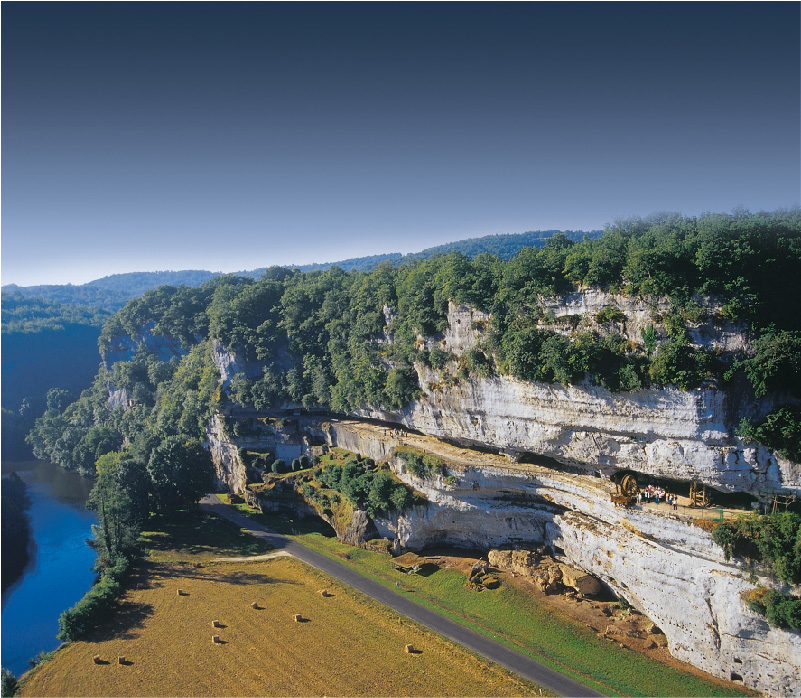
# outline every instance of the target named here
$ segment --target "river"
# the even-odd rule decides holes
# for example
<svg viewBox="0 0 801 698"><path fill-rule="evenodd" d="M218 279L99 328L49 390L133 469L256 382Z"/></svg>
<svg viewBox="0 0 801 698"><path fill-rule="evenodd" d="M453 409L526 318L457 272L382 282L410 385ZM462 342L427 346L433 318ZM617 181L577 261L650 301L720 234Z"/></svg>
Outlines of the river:
<svg viewBox="0 0 801 698"><path fill-rule="evenodd" d="M30 558L21 577L2 594L2 666L10 670L18 677L30 668L29 660L41 652L55 650L61 643L56 639L59 618L62 612L76 603L92 585L95 576L93 572L94 552L85 542L91 535L91 525L96 522L96 514L84 508L93 481L43 461L3 462L2 470L3 475L16 471L26 484L31 500L32 548Z"/></svg>

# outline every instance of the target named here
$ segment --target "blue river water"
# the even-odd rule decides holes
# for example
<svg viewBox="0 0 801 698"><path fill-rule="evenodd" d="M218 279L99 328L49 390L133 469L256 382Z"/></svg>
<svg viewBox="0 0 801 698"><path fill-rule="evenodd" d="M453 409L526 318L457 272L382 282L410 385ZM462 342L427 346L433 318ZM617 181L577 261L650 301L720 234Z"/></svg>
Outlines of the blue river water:
<svg viewBox="0 0 801 698"><path fill-rule="evenodd" d="M29 660L41 652L54 650L61 644L56 638L59 617L63 611L76 603L92 585L95 576L92 570L95 554L85 541L91 537L91 525L96 522L96 514L84 508L93 481L51 464L39 461L3 463L3 475L15 470L26 484L32 503L30 511L33 544L30 559L20 579L2 594L2 631L1 640L2 666L10 670L18 677L30 668Z"/></svg>

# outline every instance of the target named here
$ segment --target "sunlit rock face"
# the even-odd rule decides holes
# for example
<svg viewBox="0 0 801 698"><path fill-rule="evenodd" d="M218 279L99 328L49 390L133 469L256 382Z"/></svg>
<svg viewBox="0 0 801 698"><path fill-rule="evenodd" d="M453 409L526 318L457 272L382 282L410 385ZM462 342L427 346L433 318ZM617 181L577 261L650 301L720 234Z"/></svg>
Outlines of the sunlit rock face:
<svg viewBox="0 0 801 698"><path fill-rule="evenodd" d="M380 535L398 542L398 548L419 551L429 547L456 546L488 551L499 546L533 549L543 545L565 564L596 577L654 621L665 634L671 654L720 678L742 680L744 684L773 696L795 696L801 694L801 634L769 627L764 618L750 611L739 595L755 587L734 561L727 562L707 531L693 524L688 516L652 507L626 509L613 506L609 495L615 489L605 480L524 463L512 464L490 454L475 456L487 465L449 465L450 480L441 476L417 477L407 472L403 460L390 451L401 443L380 433L371 435L346 422L330 424L324 429L331 443L379 459L384 455L399 478L426 496L427 504L375 519ZM759 579L757 584L772 587L770 579Z"/></svg>
<svg viewBox="0 0 801 698"><path fill-rule="evenodd" d="M220 490L241 494L245 494L247 483L247 469L240 459L238 453L238 445L233 442L226 433L222 417L215 414L209 421L207 427L207 444L215 467L217 483Z"/></svg>
<svg viewBox="0 0 801 698"><path fill-rule="evenodd" d="M742 416L760 418L774 407L770 400L759 401L742 389L734 396L711 385L688 392L670 388L616 393L588 384L573 386L528 382L505 376L470 377L448 386L437 371L417 365L423 395L404 410L361 409L357 414L397 422L425 433L470 445L491 446L513 457L528 454L546 456L591 470L629 469L662 478L688 481L696 479L725 491L751 492L776 489L801 489L801 466L773 454L765 447L741 443L734 431ZM476 346L487 316L470 307L450 305L449 323L440 341L427 340L457 355ZM614 299L623 310L642 315L651 310L644 302L595 292L575 295L574 307L557 306L562 312L590 307L596 313ZM699 343L739 350L746 346L745 336L731 330L708 337L709 328L706 324L695 332ZM635 328L646 325L642 320L631 323Z"/></svg>

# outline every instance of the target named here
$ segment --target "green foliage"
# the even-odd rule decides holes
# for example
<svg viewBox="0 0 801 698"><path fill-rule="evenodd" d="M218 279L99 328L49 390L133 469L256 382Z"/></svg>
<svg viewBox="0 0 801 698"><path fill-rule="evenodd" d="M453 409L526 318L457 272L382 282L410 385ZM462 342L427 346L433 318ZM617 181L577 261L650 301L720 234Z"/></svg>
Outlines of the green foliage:
<svg viewBox="0 0 801 698"><path fill-rule="evenodd" d="M138 539L141 528L150 510L149 495L151 480L143 462L124 452L112 452L99 457L96 464L97 477L89 498L87 506L97 512L99 524L91 526L94 536L92 543L102 564L122 557L131 558L138 550Z"/></svg>
<svg viewBox="0 0 801 698"><path fill-rule="evenodd" d="M376 469L374 462L368 465L367 458L363 464L353 460L348 460L344 464L332 463L321 469L314 471L313 476L322 486L342 494L356 507L364 508L372 518L390 510L402 510L415 502L415 498L407 486L395 479L388 471ZM334 503L339 501L333 494L330 501ZM308 499L307 493L303 490L304 496Z"/></svg>
<svg viewBox="0 0 801 698"><path fill-rule="evenodd" d="M85 637L87 633L106 621L114 611L118 600L124 591L123 583L128 572L129 564L125 558L120 558L104 570L98 582L88 591L86 595L71 608L63 612L59 620L59 631L57 638L63 641L71 641Z"/></svg>
<svg viewBox="0 0 801 698"><path fill-rule="evenodd" d="M46 329L55 330L63 330L70 325L83 325L101 328L112 314L107 310L96 306L70 303L66 304L40 297L23 295L18 292L8 292L4 290L2 294L2 333L39 333Z"/></svg>
<svg viewBox="0 0 801 698"><path fill-rule="evenodd" d="M641 335L649 357L655 352L658 344L658 334L654 325L650 325L646 328L641 329Z"/></svg>
<svg viewBox="0 0 801 698"><path fill-rule="evenodd" d="M617 306L607 305L595 316L596 321L600 324L618 323L625 322L626 316Z"/></svg>
<svg viewBox="0 0 801 698"><path fill-rule="evenodd" d="M436 456L412 449L404 448L397 448L392 452L403 460L407 471L417 477L423 478L429 476L436 475L444 477L448 475L448 469L446 463L441 459Z"/></svg>
<svg viewBox="0 0 801 698"><path fill-rule="evenodd" d="M167 436L153 451L147 464L147 471L150 476L152 497L156 511L171 511L188 504L196 504L200 498L214 488L214 467L208 452L199 442L185 435Z"/></svg>
<svg viewBox="0 0 801 698"><path fill-rule="evenodd" d="M754 341L754 355L738 364L750 381L757 396L763 396L772 391L788 392L794 396L801 397L801 332L781 331L772 326Z"/></svg>
<svg viewBox="0 0 801 698"><path fill-rule="evenodd" d="M796 462L801 462L801 406L795 405L786 405L771 411L759 424L753 424L746 418L742 419L738 429L739 436L746 443L754 441L773 449L785 457Z"/></svg>
<svg viewBox="0 0 801 698"><path fill-rule="evenodd" d="M704 381L716 377L718 370L714 356L709 352L702 349L695 349L686 341L679 340L666 342L661 345L649 368L649 376L654 383L664 386L673 385L683 390L689 390L697 387Z"/></svg>
<svg viewBox="0 0 801 698"><path fill-rule="evenodd" d="M31 523L27 513L31 505L31 500L24 482L15 471L2 478L2 493L0 505L0 516L2 520L1 533L1 539L3 562L6 566L2 582L4 591L17 579L11 574L6 575L6 572L19 570L20 575L29 558L29 544L31 536Z"/></svg>
<svg viewBox="0 0 801 698"><path fill-rule="evenodd" d="M0 696L7 697L16 696L19 687L17 679L11 671L3 667L0 682Z"/></svg>
<svg viewBox="0 0 801 698"><path fill-rule="evenodd" d="M794 630L801 630L801 598L779 592L774 590L760 589L757 594L750 594L745 601L751 610L766 617L771 626L782 628L786 628Z"/></svg>
<svg viewBox="0 0 801 698"><path fill-rule="evenodd" d="M486 378L492 375L493 371L492 360L481 349L475 348L465 351L459 358L460 370L469 375L474 375L480 378Z"/></svg>
<svg viewBox="0 0 801 698"><path fill-rule="evenodd" d="M731 523L725 522L718 525L713 532L713 539L723 550L727 560L733 556L746 558L754 561L767 573L786 583L795 584L801 583L801 516L789 511L765 515L753 514L740 516Z"/></svg>
<svg viewBox="0 0 801 698"><path fill-rule="evenodd" d="M285 460L279 458L273 461L271 468L271 472L274 474L283 474L289 471L288 470Z"/></svg>

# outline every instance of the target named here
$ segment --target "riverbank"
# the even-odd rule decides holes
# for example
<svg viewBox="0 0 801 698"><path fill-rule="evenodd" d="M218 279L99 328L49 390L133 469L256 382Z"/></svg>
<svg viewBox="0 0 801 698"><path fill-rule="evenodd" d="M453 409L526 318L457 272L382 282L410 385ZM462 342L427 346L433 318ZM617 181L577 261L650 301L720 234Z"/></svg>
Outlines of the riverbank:
<svg viewBox="0 0 801 698"><path fill-rule="evenodd" d="M30 668L29 662L40 653L53 651L61 644L56 638L60 614L75 604L93 584L94 551L85 543L91 536L91 527L96 521L95 513L84 508L93 481L44 461L2 462L3 473L17 472L24 481L31 500L30 516L32 537L31 557L16 582L3 592L2 603L2 665L18 677Z"/></svg>

